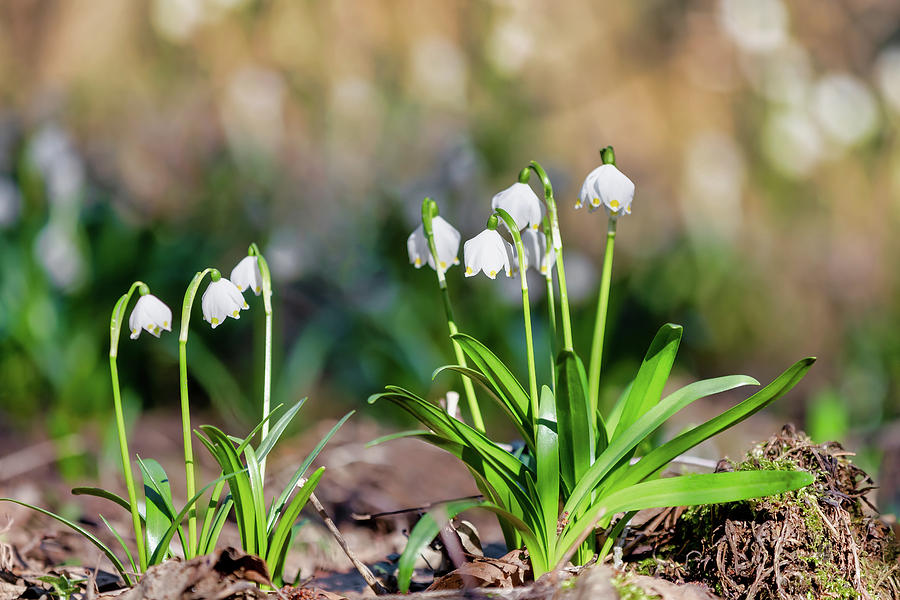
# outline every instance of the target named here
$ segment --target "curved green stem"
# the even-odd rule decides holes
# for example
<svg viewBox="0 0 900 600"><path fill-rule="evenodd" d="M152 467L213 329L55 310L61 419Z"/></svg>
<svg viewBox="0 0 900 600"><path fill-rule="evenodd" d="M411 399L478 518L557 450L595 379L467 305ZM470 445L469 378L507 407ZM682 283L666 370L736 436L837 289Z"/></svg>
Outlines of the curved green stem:
<svg viewBox="0 0 900 600"><path fill-rule="evenodd" d="M262 283L262 292L265 315L265 355L263 397L263 424L261 432L261 440L266 439L269 429L269 418L271 399L271 374L272 352L272 323L273 319L271 274L267 262L259 250L258 246L254 242L250 247L250 254L257 257ZM260 462L260 468L261 478L265 478L266 460L265 456Z"/></svg>
<svg viewBox="0 0 900 600"><path fill-rule="evenodd" d="M191 311L196 294L204 276L217 270L207 268L200 272L197 272L187 288L183 302L180 333L179 338L179 365L181 409L185 464L186 488L186 498L194 498L196 488L192 447L187 371L186 343L187 343ZM187 546L185 550L185 558L189 560L196 554L197 544L197 516L195 503L188 511L188 531Z"/></svg>
<svg viewBox="0 0 900 600"><path fill-rule="evenodd" d="M589 395L591 415L596 415L599 399L599 381L601 368L603 344L605 333L613 257L617 221L611 217L608 222L607 240L596 315L591 350L591 355L589 371Z"/></svg>
<svg viewBox="0 0 900 600"><path fill-rule="evenodd" d="M110 321L110 350L109 355L117 433L123 469L129 501L133 527L141 571L146 571L148 563L145 543L130 460L130 453L127 441L117 368L117 352L122 324L124 321L125 309L134 291L142 286L146 287L142 281L136 281L131 286L128 292L120 297L113 309Z"/></svg>
<svg viewBox="0 0 900 600"><path fill-rule="evenodd" d="M431 254L433 258L444 309L455 357L459 365L467 367L467 362L461 347L453 337L458 331L455 321L446 281L444 270L441 268L433 232L432 220L437 214L437 206L432 199L427 197L423 200L422 209L423 227ZM472 381L468 377L462 376L462 381L467 403L474 427L480 432L485 433L485 428Z"/></svg>
<svg viewBox="0 0 900 600"><path fill-rule="evenodd" d="M562 239L560 234L558 214L550 179L541 165L535 161L531 161L528 166L521 170L518 178L521 183L529 183L531 171L537 174L543 186L544 194L544 200L550 224L552 244L556 255L556 262L559 281L560 299L560 307L562 319L564 342L564 350L573 351L573 342L568 298L563 257Z"/></svg>
<svg viewBox="0 0 900 600"><path fill-rule="evenodd" d="M529 389L531 404L531 413L533 421L536 427L538 416L538 398L531 322L527 280L527 259L518 226L510 214L504 210L499 208L494 211L505 223L513 238L518 256L522 293L526 340L526 347L529 377Z"/></svg>

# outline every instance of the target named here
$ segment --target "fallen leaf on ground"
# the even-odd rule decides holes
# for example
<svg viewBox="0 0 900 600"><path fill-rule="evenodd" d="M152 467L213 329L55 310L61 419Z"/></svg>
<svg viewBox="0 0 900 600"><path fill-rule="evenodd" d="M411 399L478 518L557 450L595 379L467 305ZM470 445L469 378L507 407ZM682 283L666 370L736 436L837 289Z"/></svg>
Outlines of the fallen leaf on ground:
<svg viewBox="0 0 900 600"><path fill-rule="evenodd" d="M530 576L531 570L522 550L515 550L498 559L486 558L477 558L473 561L465 564L444 576L435 580L427 591L451 590L478 587L509 588L524 585L526 578Z"/></svg>

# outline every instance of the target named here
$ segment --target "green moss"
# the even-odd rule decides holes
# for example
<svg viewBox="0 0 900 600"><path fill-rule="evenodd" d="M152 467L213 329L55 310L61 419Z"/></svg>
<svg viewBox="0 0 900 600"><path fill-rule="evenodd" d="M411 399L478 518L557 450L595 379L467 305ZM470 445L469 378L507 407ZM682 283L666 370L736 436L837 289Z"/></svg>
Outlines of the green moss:
<svg viewBox="0 0 900 600"><path fill-rule="evenodd" d="M638 586L631 582L627 573L621 573L612 578L611 582L615 588L619 596L620 600L660 600L660 596L654 594L650 594Z"/></svg>

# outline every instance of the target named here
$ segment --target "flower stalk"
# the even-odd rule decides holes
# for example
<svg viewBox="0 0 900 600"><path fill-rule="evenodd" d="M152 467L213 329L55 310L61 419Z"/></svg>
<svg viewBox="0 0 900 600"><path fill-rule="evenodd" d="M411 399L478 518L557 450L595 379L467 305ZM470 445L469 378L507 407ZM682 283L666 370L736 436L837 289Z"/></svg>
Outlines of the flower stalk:
<svg viewBox="0 0 900 600"><path fill-rule="evenodd" d="M141 296L150 293L147 285L140 281L135 281L126 293L122 295L115 305L110 320L110 350L109 355L117 433L128 497L141 573L148 568L147 555L131 465L123 412L117 367L117 352L121 329L128 303L135 290L140 290Z"/></svg>
<svg viewBox="0 0 900 600"><path fill-rule="evenodd" d="M525 327L527 363L529 376L529 393L531 404L531 412L534 423L538 423L538 392L537 387L530 310L527 280L527 258L518 225L510 214L501 208L496 208L488 224L488 229L491 229L492 222L495 228L497 215L506 225L513 238L518 257L522 293L523 311Z"/></svg>
<svg viewBox="0 0 900 600"><path fill-rule="evenodd" d="M555 395L557 379L555 358L557 353L557 328L555 304L555 292L553 282L553 271L552 267L548 267L545 272L546 290L548 316L549 336L548 334L550 373L552 384L552 389ZM552 236L549 219L545 218L542 224L542 233L545 237L546 244L545 246L547 253L552 246Z"/></svg>
<svg viewBox="0 0 900 600"><path fill-rule="evenodd" d="M437 205L431 198L427 197L422 202L422 217L423 227L428 244L429 251L433 258L444 309L455 357L459 365L467 367L467 361L460 345L453 337L458 331L455 321L446 281L445 270L441 265L435 240L432 221L439 213ZM462 382L474 428L481 432L485 433L485 427L472 382L468 377L462 377Z"/></svg>
<svg viewBox="0 0 900 600"><path fill-rule="evenodd" d="M548 176L542 166L534 160L528 165L520 171L518 179L520 183L528 183L532 171L537 174L542 184L544 192L544 201L549 222L552 246L556 254L556 263L558 271L560 299L560 309L562 320L564 344L564 349L568 351L574 351L570 315L562 248L562 239L560 234L558 212L553 193L552 185Z"/></svg>
<svg viewBox="0 0 900 600"><path fill-rule="evenodd" d="M196 488L192 447L187 370L186 346L188 338L191 310L199 287L204 277L209 273L213 282L220 281L221 275L217 269L207 268L202 271L196 273L186 290L183 302L180 333L179 338L179 365L181 410L184 451L186 486L186 498L194 497ZM185 559L189 560L195 556L197 545L197 521L196 504L188 511L188 534L185 552Z"/></svg>
<svg viewBox="0 0 900 600"><path fill-rule="evenodd" d="M272 325L273 319L271 274L266 260L260 251L256 243L252 243L249 248L248 255L256 257L261 278L261 284L265 316L265 340L263 398L263 424L261 432L261 439L266 439L269 431L269 415L271 407L271 374L272 352ZM266 461L265 456L260 463L261 478L265 478Z"/></svg>

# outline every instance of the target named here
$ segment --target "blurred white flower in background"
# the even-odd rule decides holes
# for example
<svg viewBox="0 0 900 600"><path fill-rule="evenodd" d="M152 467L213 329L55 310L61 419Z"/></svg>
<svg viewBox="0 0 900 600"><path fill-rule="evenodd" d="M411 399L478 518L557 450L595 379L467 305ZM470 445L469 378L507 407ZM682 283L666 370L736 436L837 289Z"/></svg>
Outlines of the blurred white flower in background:
<svg viewBox="0 0 900 600"><path fill-rule="evenodd" d="M819 164L824 155L824 145L820 131L807 112L795 109L774 109L767 115L762 134L762 143L763 151L771 166L785 175L794 178L802 178L809 175Z"/></svg>
<svg viewBox="0 0 900 600"><path fill-rule="evenodd" d="M881 93L885 101L895 112L900 113L900 46L895 45L885 48L880 54L875 65L876 76Z"/></svg>
<svg viewBox="0 0 900 600"><path fill-rule="evenodd" d="M171 41L178 42L184 41L190 37L203 20L203 0L154 0L151 9L151 18L157 32L163 37Z"/></svg>
<svg viewBox="0 0 900 600"><path fill-rule="evenodd" d="M71 230L51 220L37 235L34 245L34 252L35 256L46 272L55 286L69 292L74 291L84 282L86 274L86 266L82 255Z"/></svg>
<svg viewBox="0 0 900 600"><path fill-rule="evenodd" d="M745 161L740 149L732 137L721 132L707 132L696 135L687 145L688 151L685 157L683 194L680 202L685 222L692 237L703 238L713 235L722 239L733 239L741 225L742 217L742 196L745 177Z"/></svg>
<svg viewBox="0 0 900 600"><path fill-rule="evenodd" d="M417 97L423 98L438 106L459 109L464 108L466 104L467 70L466 61L455 44L445 37L424 37L411 46L411 80Z"/></svg>
<svg viewBox="0 0 900 600"><path fill-rule="evenodd" d="M808 50L793 39L771 52L761 55L743 55L740 62L747 77L756 92L771 102L796 107L805 106L808 100L813 76Z"/></svg>
<svg viewBox="0 0 900 600"><path fill-rule="evenodd" d="M565 259L565 266L568 294L570 302L575 303L584 301L595 296L598 283L598 270L595 262L579 250L574 248L566 250Z"/></svg>
<svg viewBox="0 0 900 600"><path fill-rule="evenodd" d="M535 46L534 34L531 28L527 13L527 8L524 4L520 5L513 4L510 8L514 13L506 17L498 16L488 38L487 55L496 68L507 75L514 75L520 72L534 52ZM522 6L518 11L515 6Z"/></svg>
<svg viewBox="0 0 900 600"><path fill-rule="evenodd" d="M786 8L781 0L721 0L719 4L719 17L722 28L740 49L749 52L768 52L776 49L787 39L789 15Z"/></svg>
<svg viewBox="0 0 900 600"><path fill-rule="evenodd" d="M8 228L16 223L21 213L22 199L17 187L10 181L4 178L0 178L0 228Z"/></svg>
<svg viewBox="0 0 900 600"><path fill-rule="evenodd" d="M313 262L310 256L313 251L309 243L304 237L298 236L296 228L290 226L278 228L274 231L264 253L273 278L283 282L293 281L302 276Z"/></svg>
<svg viewBox="0 0 900 600"><path fill-rule="evenodd" d="M830 139L844 146L850 146L863 142L874 134L879 124L879 116L874 97L865 83L850 74L842 73L833 73L824 76L817 82L813 90L811 110L822 129Z"/></svg>

